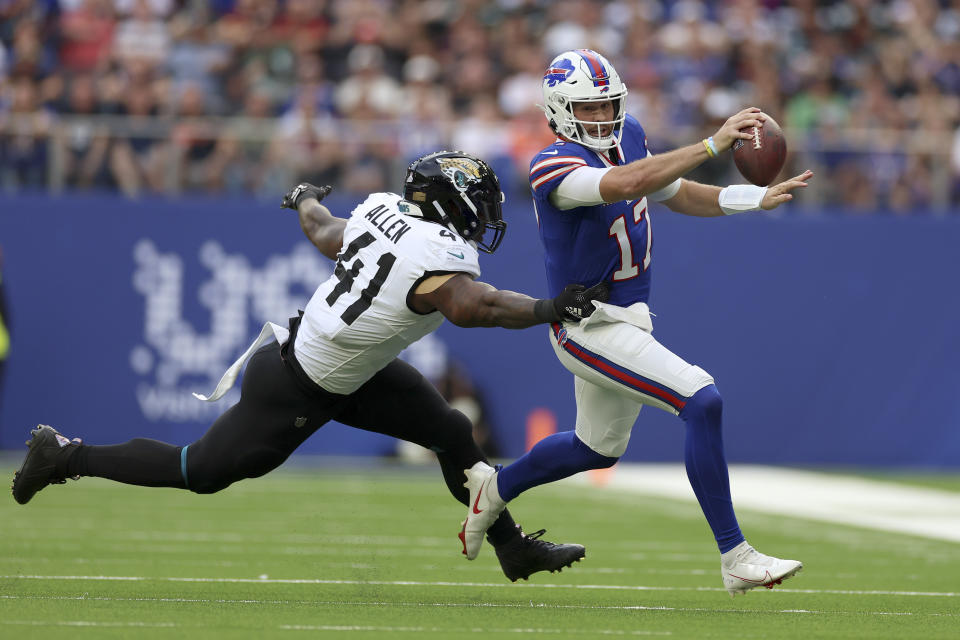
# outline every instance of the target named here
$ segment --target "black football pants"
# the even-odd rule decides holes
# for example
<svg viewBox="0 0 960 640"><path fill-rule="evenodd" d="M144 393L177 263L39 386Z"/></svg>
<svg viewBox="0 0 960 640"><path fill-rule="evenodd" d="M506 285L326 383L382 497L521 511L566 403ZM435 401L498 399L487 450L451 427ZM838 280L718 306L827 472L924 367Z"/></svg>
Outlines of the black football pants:
<svg viewBox="0 0 960 640"><path fill-rule="evenodd" d="M140 437L124 444L107 446L82 446L65 464L66 475L96 476L136 485L186 488L197 493L214 493L241 479L259 477L278 467L312 434L330 420L419 444L436 452L447 487L457 500L466 505L469 499L463 471L486 458L472 437L472 423L461 413L451 408L439 393L415 368L397 358L349 396L326 392L309 379L288 351L273 343L258 350L249 361L242 380L240 401L221 415L200 439L183 448ZM506 510L489 533L493 539L514 535L515 524Z"/></svg>

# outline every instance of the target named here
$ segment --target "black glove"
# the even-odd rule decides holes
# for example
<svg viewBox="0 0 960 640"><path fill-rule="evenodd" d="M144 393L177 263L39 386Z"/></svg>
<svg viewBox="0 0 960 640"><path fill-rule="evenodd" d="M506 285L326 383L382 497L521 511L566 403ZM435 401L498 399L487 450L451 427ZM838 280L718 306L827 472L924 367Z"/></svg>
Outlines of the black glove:
<svg viewBox="0 0 960 640"><path fill-rule="evenodd" d="M568 285L557 297L547 300L538 300L534 311L538 318L545 322L566 321L576 322L591 315L595 309L592 301L606 302L609 298L609 282L603 281L589 288L576 284Z"/></svg>
<svg viewBox="0 0 960 640"><path fill-rule="evenodd" d="M308 198L315 198L321 202L332 190L332 186L326 185L318 187L309 183L301 183L284 195L281 203L281 207L296 210L303 199Z"/></svg>

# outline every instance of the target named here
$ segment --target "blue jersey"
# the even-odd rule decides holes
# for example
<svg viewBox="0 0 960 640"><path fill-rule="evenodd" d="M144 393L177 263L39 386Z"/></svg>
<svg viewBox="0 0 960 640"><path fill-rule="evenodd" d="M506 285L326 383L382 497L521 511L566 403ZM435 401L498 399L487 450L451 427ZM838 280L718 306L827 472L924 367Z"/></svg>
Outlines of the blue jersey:
<svg viewBox="0 0 960 640"><path fill-rule="evenodd" d="M561 210L550 203L549 195L571 171L583 166L602 168L613 166L602 154L576 143L559 140L537 154L531 162L530 179L541 239L545 252L545 263L550 295L557 296L567 284L578 283L589 287L603 280L611 282L610 303L624 307L637 302L646 302L649 296L652 237L646 198ZM622 165L647 156L645 133L637 120L627 114L621 141Z"/></svg>

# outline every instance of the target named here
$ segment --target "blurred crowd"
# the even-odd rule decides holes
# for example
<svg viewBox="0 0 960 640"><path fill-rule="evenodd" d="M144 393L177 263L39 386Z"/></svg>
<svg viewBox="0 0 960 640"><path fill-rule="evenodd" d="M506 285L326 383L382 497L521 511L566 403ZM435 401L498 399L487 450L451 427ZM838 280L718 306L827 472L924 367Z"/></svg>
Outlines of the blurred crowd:
<svg viewBox="0 0 960 640"><path fill-rule="evenodd" d="M407 161L426 151L452 147L474 152L492 162L510 193L523 194L528 160L553 138L539 109L541 76L550 59L562 50L585 47L601 51L614 63L629 89L629 110L645 126L654 152L697 141L745 105L761 106L787 129L793 169L820 169L815 202L840 204L853 211L936 209L960 213L960 0L610 0L0 0L0 190L48 188L117 190L131 196L148 193L221 192L276 196L298 180L333 184L347 193L395 189ZM739 181L729 160L705 164L694 177L718 183Z"/></svg>

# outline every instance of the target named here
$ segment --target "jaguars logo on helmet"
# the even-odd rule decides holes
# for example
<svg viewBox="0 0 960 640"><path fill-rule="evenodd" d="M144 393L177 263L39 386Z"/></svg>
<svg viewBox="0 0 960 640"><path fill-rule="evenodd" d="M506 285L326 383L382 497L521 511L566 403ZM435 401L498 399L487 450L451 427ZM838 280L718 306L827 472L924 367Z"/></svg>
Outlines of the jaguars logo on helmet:
<svg viewBox="0 0 960 640"><path fill-rule="evenodd" d="M503 195L496 175L486 162L467 153L456 151L441 151L416 159L408 168L403 191L404 199L417 205L417 209L423 218L441 224L470 242L475 243L478 249L492 254L503 240L507 223L502 220L502 209ZM487 231L492 231L492 237L484 238Z"/></svg>
<svg viewBox="0 0 960 640"><path fill-rule="evenodd" d="M464 157L454 158L442 157L437 160L443 172L454 184L454 186L461 190L465 190L469 183L479 181L481 177L480 165L472 159Z"/></svg>

